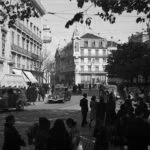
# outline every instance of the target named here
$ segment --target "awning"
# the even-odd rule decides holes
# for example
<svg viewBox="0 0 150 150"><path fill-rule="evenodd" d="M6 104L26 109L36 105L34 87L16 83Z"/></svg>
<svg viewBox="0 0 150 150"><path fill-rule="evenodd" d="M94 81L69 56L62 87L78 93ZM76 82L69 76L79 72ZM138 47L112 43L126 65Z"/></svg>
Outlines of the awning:
<svg viewBox="0 0 150 150"><path fill-rule="evenodd" d="M23 71L28 78L29 78L30 82L34 83L38 83L38 82L31 72L27 71Z"/></svg>
<svg viewBox="0 0 150 150"><path fill-rule="evenodd" d="M27 89L27 85L24 79L21 75L9 74L5 74L2 78L0 82L0 86L3 87L3 86L6 87L15 87L19 88L22 87L26 87Z"/></svg>
<svg viewBox="0 0 150 150"><path fill-rule="evenodd" d="M23 77L26 83L27 82L31 82L29 80L22 71L23 70L13 69L12 70L16 75L20 75L23 76Z"/></svg>

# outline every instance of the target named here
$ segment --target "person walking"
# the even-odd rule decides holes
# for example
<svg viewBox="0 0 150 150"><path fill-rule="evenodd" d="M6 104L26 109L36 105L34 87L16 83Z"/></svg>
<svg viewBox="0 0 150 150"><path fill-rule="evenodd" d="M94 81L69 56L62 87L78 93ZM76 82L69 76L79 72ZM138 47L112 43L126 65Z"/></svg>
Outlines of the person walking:
<svg viewBox="0 0 150 150"><path fill-rule="evenodd" d="M98 103L97 101L96 108L96 122L93 135L94 137L95 135L97 131L97 130L102 122L103 122L104 126L105 125L106 113L106 104L104 102L104 98L102 97L100 97L100 101Z"/></svg>
<svg viewBox="0 0 150 150"><path fill-rule="evenodd" d="M47 143L47 150L71 150L71 141L69 137L69 134L66 128L63 120L61 119L57 119L54 123L54 127L53 125L52 129L50 129L48 138Z"/></svg>
<svg viewBox="0 0 150 150"><path fill-rule="evenodd" d="M32 145L36 148L33 149L38 150L44 150L48 147L46 147L47 145L46 141L47 141L49 131L51 123L48 119L44 117L40 117L38 123L34 123L33 125L29 127L26 133L27 135L28 143L31 147Z"/></svg>
<svg viewBox="0 0 150 150"><path fill-rule="evenodd" d="M66 121L67 126L69 129L69 134L71 142L71 150L77 150L78 147L80 142L80 130L79 130L77 122L72 119L73 118L68 118Z"/></svg>
<svg viewBox="0 0 150 150"><path fill-rule="evenodd" d="M36 133L35 137L35 141L34 146L35 144L35 150L46 150L47 146L46 143L47 137L48 139L48 134L50 126L50 122L47 118L43 117L40 117L39 120L39 127Z"/></svg>
<svg viewBox="0 0 150 150"><path fill-rule="evenodd" d="M83 95L83 99L80 100L80 104L82 115L82 121L81 126L83 127L88 123L87 120L88 106L87 94L85 92Z"/></svg>
<svg viewBox="0 0 150 150"><path fill-rule="evenodd" d="M91 98L90 105L91 110L90 113L90 120L89 127L91 128L92 123L96 121L96 96L92 96Z"/></svg>
<svg viewBox="0 0 150 150"><path fill-rule="evenodd" d="M148 122L146 120L145 122L144 115L144 111L142 107L137 107L135 111L135 118L131 121L129 125L126 133L128 148L128 150L148 150L148 145L150 145L150 126Z"/></svg>
<svg viewBox="0 0 150 150"><path fill-rule="evenodd" d="M24 141L23 139L22 141L22 139L18 132L14 126L15 122L15 117L12 115L10 115L5 118L6 121L4 131L4 137L3 150L20 150L21 148L21 146L25 146L26 145Z"/></svg>

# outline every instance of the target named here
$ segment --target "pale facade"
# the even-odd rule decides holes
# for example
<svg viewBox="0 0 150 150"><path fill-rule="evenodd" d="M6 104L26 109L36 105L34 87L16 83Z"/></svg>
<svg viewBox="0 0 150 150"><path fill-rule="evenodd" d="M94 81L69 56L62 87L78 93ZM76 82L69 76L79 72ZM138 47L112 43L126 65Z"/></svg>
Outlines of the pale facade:
<svg viewBox="0 0 150 150"><path fill-rule="evenodd" d="M5 49L1 51L6 55L4 56L7 61L6 66L4 61L3 65L5 69L2 70L3 74L9 74L13 73L13 69L23 70L31 72L36 77L39 82L42 81L42 73L39 66L40 66L40 59L42 48L42 23L41 18L45 13L45 11L41 4L39 0L32 0L33 4L35 7L40 17L38 18L34 18L26 19L23 21L17 20L13 28L6 28L6 36ZM2 36L4 35L0 33L1 37ZM2 44L0 44L1 46L2 48ZM1 42L2 43L2 40L0 40Z"/></svg>
<svg viewBox="0 0 150 150"><path fill-rule="evenodd" d="M6 26L5 25L1 25L0 28L0 79L5 73L9 73L10 69L11 65L12 66L10 54L9 43L9 37L7 36L9 33Z"/></svg>
<svg viewBox="0 0 150 150"><path fill-rule="evenodd" d="M87 33L79 38L78 35L79 34L74 35L73 41L74 45L74 50L75 68L75 84L100 84L102 83L107 84L107 74L105 71L105 66L107 63L108 52L107 47L107 43L106 39L100 37L93 34Z"/></svg>
<svg viewBox="0 0 150 150"><path fill-rule="evenodd" d="M55 60L56 62L56 77L57 83L61 83L74 84L72 83L79 84L83 84L87 85L92 84L103 84L101 83L107 84L107 72L105 72L105 67L107 64L107 59L112 50L117 50L117 45L108 45L108 41L105 39L90 33L88 33L80 37L78 33L78 30L76 29L73 34L73 37L71 42L67 44L64 48L56 50Z"/></svg>
<svg viewBox="0 0 150 150"><path fill-rule="evenodd" d="M52 39L50 27L48 25L44 25L43 28L43 35L42 33L43 38L41 39L43 39L42 52L43 61L42 64L42 68L44 75L43 73L44 78L43 79L43 83L50 84L50 77L51 75L49 67L48 69L48 65L53 59L54 61L54 54L53 54L54 52L52 51L51 44Z"/></svg>

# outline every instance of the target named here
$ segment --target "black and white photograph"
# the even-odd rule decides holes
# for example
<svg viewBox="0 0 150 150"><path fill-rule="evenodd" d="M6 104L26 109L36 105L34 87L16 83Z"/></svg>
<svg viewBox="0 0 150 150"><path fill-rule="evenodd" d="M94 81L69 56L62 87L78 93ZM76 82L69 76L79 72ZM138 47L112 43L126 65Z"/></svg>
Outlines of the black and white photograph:
<svg viewBox="0 0 150 150"><path fill-rule="evenodd" d="M150 150L150 0L0 0L0 150Z"/></svg>

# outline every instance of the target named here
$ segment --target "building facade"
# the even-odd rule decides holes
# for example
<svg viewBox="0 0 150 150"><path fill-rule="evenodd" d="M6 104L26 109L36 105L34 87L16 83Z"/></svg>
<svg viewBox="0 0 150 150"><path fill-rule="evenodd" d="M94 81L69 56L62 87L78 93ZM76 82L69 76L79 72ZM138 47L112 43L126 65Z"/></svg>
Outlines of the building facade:
<svg viewBox="0 0 150 150"><path fill-rule="evenodd" d="M9 41L9 39L7 35L8 35L8 30L7 25L3 24L0 24L0 80L1 78L4 74L9 72L9 68L10 68L12 64L11 62L12 60L10 56ZM7 14L3 13L3 11L0 11L0 18L3 19L1 18L5 17L5 15Z"/></svg>
<svg viewBox="0 0 150 150"><path fill-rule="evenodd" d="M6 68L4 64L4 69L2 70L3 74L6 74L17 73L13 71L15 70L19 70L29 72L28 74L32 74L39 82L42 82L42 78L43 74L40 69L40 59L42 48L42 25L41 16L45 15L45 10L41 4L39 0L32 0L33 5L34 5L37 12L40 17L38 18L34 18L26 19L23 21L17 20L13 28L9 28L7 27L6 31L6 35L5 35L1 33L0 35L2 36L3 40L0 40L1 42L1 56L6 57L4 58L8 61L7 62ZM3 44L3 41L5 41L5 44Z"/></svg>
<svg viewBox="0 0 150 150"><path fill-rule="evenodd" d="M44 77L43 79L43 83L48 84L50 84L50 73L51 75L49 67L48 63L49 64L51 62L52 58L51 43L52 39L50 27L48 25L44 25L43 28L43 43L42 50L42 54L43 60L42 58L42 63L43 77ZM54 55L53 58L54 60Z"/></svg>
<svg viewBox="0 0 150 150"><path fill-rule="evenodd" d="M149 36L148 32L138 32L136 33L131 35L128 39L129 42L135 42L138 43L136 42L143 43L145 42L148 41L150 36Z"/></svg>
<svg viewBox="0 0 150 150"><path fill-rule="evenodd" d="M77 29L73 32L73 37L71 42L63 48L61 49L57 49L55 58L56 64L56 72L57 82L61 83L61 82L65 83L86 84L84 85L93 84L103 84L101 83L107 84L107 72L105 72L105 66L107 65L107 61L108 55L111 51L112 50L116 50L115 48L111 49L112 47L107 45L107 40L96 35L89 33L86 34L80 37Z"/></svg>

